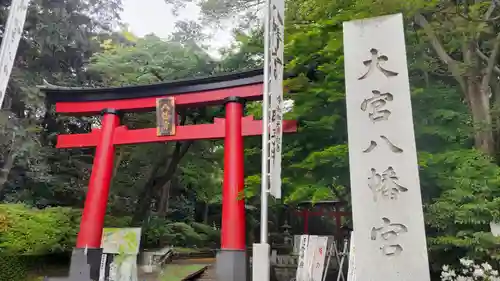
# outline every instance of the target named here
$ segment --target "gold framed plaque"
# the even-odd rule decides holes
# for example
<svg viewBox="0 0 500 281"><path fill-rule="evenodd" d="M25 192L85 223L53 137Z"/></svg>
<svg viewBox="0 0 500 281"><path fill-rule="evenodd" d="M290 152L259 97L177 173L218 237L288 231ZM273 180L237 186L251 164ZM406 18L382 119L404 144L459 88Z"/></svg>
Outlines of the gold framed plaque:
<svg viewBox="0 0 500 281"><path fill-rule="evenodd" d="M176 129L176 120L175 101L173 97L169 97L165 98L158 98L156 101L156 108L157 130L157 136L168 136L175 135Z"/></svg>

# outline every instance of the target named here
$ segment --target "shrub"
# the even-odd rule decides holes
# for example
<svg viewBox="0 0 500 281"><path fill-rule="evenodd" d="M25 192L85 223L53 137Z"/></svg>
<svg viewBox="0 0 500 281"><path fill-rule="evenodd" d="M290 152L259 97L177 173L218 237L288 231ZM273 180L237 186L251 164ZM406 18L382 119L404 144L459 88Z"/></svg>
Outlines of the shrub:
<svg viewBox="0 0 500 281"><path fill-rule="evenodd" d="M191 222L191 227L197 232L206 235L206 238L204 242L203 247L215 247L219 245L220 239L220 231L212 226L200 223L194 222L192 224Z"/></svg>
<svg viewBox="0 0 500 281"><path fill-rule="evenodd" d="M176 222L171 224L172 229L176 234L174 245L178 246L189 247L200 247L207 238L207 236L196 232L191 226L185 223L180 222Z"/></svg>
<svg viewBox="0 0 500 281"><path fill-rule="evenodd" d="M81 216L81 210L76 209L59 207L42 209L42 210L19 204L0 204L0 255L45 255L53 253L71 252L75 244ZM147 226L143 228L142 247L148 248L169 245L181 247L213 247L219 240L219 231L200 223L192 223L174 222L158 217L152 217ZM131 217L122 217L106 216L105 225L109 227L130 227Z"/></svg>
<svg viewBox="0 0 500 281"><path fill-rule="evenodd" d="M26 257L22 256L0 256L0 280L18 281L25 281L27 277L27 271L28 265L27 267Z"/></svg>
<svg viewBox="0 0 500 281"><path fill-rule="evenodd" d="M215 230L210 226L199 223L191 223L189 224L181 222L174 222L158 217L152 217L149 222L147 228L144 229L144 232L142 244L144 248L161 247L159 246L169 245L181 247L210 247L215 246L220 239L220 235L218 230Z"/></svg>
<svg viewBox="0 0 500 281"><path fill-rule="evenodd" d="M0 214L3 219L3 226L0 230L0 253L4 255L16 255L20 254L35 255L48 254L46 253L65 251L72 248L75 242L76 233L78 228L75 225L75 215L74 210L66 208L48 208L43 210L33 209L24 205L18 204L2 204L0 207Z"/></svg>

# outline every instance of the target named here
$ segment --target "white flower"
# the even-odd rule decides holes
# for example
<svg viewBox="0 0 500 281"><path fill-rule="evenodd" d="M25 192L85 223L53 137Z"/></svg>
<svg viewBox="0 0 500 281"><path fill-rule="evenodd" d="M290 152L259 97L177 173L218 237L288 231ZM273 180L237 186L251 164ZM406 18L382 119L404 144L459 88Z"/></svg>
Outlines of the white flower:
<svg viewBox="0 0 500 281"><path fill-rule="evenodd" d="M476 277L484 277L484 273L483 269L477 268L476 268L473 273L473 276Z"/></svg>
<svg viewBox="0 0 500 281"><path fill-rule="evenodd" d="M451 275L450 272L446 271L442 271L441 274L441 280L444 281L452 281Z"/></svg>
<svg viewBox="0 0 500 281"><path fill-rule="evenodd" d="M484 262L486 263L481 264L481 265L485 271L490 271L492 270L492 266L488 263Z"/></svg>
<svg viewBox="0 0 500 281"><path fill-rule="evenodd" d="M472 260L470 260L466 258L462 258L461 260L460 258L460 262L463 266L467 267L471 267L469 266L473 265L474 261Z"/></svg>
<svg viewBox="0 0 500 281"><path fill-rule="evenodd" d="M490 273L491 276L498 276L498 271L496 270L492 270Z"/></svg>
<svg viewBox="0 0 500 281"><path fill-rule="evenodd" d="M471 281L474 280L470 277L462 276L458 276L456 280L457 281Z"/></svg>
<svg viewBox="0 0 500 281"><path fill-rule="evenodd" d="M445 272L449 271L449 265L443 265L442 267L442 271L446 271Z"/></svg>

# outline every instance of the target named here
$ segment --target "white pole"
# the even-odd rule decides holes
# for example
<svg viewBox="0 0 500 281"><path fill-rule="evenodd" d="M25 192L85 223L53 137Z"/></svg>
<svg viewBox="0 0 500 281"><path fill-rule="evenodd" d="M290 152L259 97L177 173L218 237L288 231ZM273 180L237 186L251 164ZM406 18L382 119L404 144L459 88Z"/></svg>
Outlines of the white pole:
<svg viewBox="0 0 500 281"><path fill-rule="evenodd" d="M269 74L270 54L269 49L270 37L270 0L266 0L266 9L264 27L264 74L263 81L264 79L263 96L262 108L263 118L262 144L261 185L261 209L260 240L261 244L268 242L268 212L269 172L269 103L270 105L269 96Z"/></svg>
<svg viewBox="0 0 500 281"><path fill-rule="evenodd" d="M261 183L261 209L260 232L260 243L253 245L252 272L252 281L270 281L270 247L268 243L268 203L269 181L268 177L269 171L269 106L269 68L270 56L269 58L270 28L269 24L270 18L270 0L266 0L265 6L264 35L264 81L262 109L263 116L262 147L262 160Z"/></svg>
<svg viewBox="0 0 500 281"><path fill-rule="evenodd" d="M6 23L1 45L0 48L0 109L2 106L3 102L13 66L18 47L21 38L29 4L29 0L13 0L9 10L9 15Z"/></svg>

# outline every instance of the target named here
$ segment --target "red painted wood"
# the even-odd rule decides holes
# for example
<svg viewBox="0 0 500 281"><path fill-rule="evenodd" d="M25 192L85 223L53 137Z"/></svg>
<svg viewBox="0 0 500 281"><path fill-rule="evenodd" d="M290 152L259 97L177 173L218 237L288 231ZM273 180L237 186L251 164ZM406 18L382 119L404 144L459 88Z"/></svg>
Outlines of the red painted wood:
<svg viewBox="0 0 500 281"><path fill-rule="evenodd" d="M319 210L321 211L311 211L307 209L302 209L304 210L296 210L295 212L298 216L302 216L304 221L304 225L303 230L304 234L308 234L309 226L309 217L314 216L321 216L334 217L334 218L336 222L336 231L337 235L339 235L341 231L341 218L347 216L351 216L351 213L349 212L335 210L329 211Z"/></svg>
<svg viewBox="0 0 500 281"><path fill-rule="evenodd" d="M221 250L239 250L243 251L246 249L245 212L244 200L242 196L244 185L244 148L242 130L243 124L243 104L235 101L226 103L226 112L224 150L224 173L222 197L222 215L221 238Z"/></svg>
<svg viewBox="0 0 500 281"><path fill-rule="evenodd" d="M100 111L106 108L112 108L116 110L131 111L142 111L147 110L152 111L156 106L156 99L169 96L156 96L158 97L151 97L130 99L101 101L81 102L56 102L56 113L83 115L95 115L100 113ZM263 84L256 84L230 88L213 90L201 92L185 93L170 96L174 97L176 107L195 107L219 104L223 103L225 99L231 96L237 96L250 101L260 100L262 98Z"/></svg>
<svg viewBox="0 0 500 281"><path fill-rule="evenodd" d="M296 214L304 216L303 215L304 213L308 213L310 217L311 216L336 216L334 215L339 214L342 216L350 216L351 214L350 212L340 211L318 211L320 212L314 211L303 210L299 211L295 211Z"/></svg>
<svg viewBox="0 0 500 281"><path fill-rule="evenodd" d="M93 167L90 179L80 226L80 230L77 239L77 248L100 248L104 222L107 207L107 203L114 165L115 148L113 144L113 138L114 132L119 125L119 117L114 114L107 113L102 118L102 132L99 137L93 164Z"/></svg>
<svg viewBox="0 0 500 281"><path fill-rule="evenodd" d="M142 143L180 141L189 140L216 139L222 139L225 135L225 119L221 118L215 118L213 124L206 124L179 126L176 127L176 135L172 136L167 136L157 137L156 128L139 129L135 130L130 130L124 126L119 126L114 132L113 145L121 145ZM91 133L81 134L76 134L58 135L57 140L57 148L94 147L98 144L102 129L94 129ZM253 116L247 116L242 118L242 136L257 136L262 134L262 120L253 120ZM297 122L294 120L285 120L283 123L283 133L292 133L297 131Z"/></svg>

